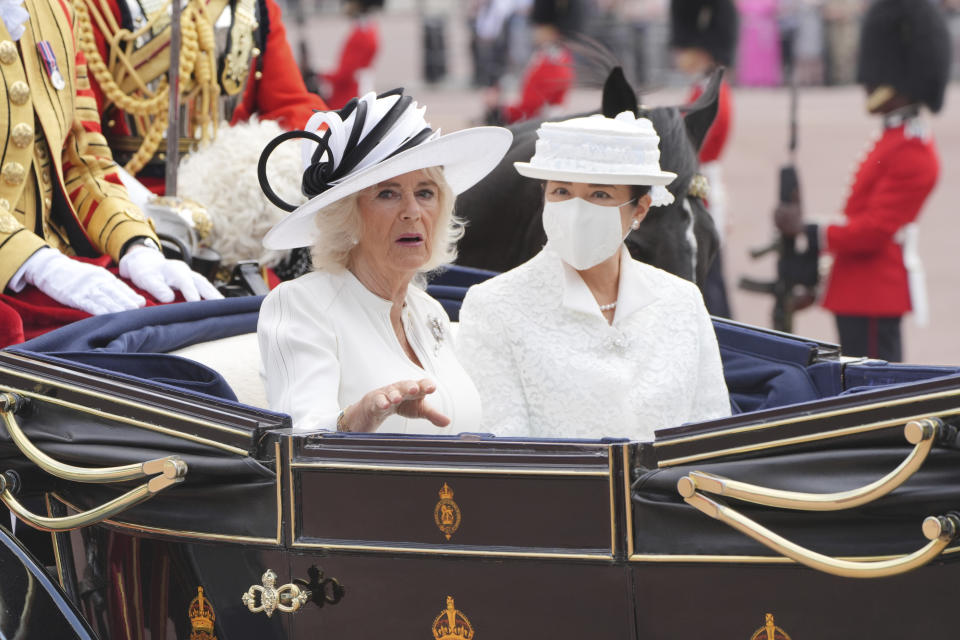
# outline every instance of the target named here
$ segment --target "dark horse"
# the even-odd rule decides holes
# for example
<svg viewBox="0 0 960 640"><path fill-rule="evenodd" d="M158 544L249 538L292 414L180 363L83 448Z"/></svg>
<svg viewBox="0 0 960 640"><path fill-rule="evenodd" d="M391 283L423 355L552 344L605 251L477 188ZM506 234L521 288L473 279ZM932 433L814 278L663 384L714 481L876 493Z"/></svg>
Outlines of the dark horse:
<svg viewBox="0 0 960 640"><path fill-rule="evenodd" d="M614 68L604 84L602 111L608 118L627 110L650 119L661 139L661 168L679 175L667 188L676 198L670 206L652 208L639 228L628 235L626 245L635 258L702 285L718 246L718 234L702 199L689 192L698 168L697 152L717 112L717 98L722 72L716 72L705 91L695 103L682 107L659 107L648 109L638 105L636 94L619 68ZM501 164L479 183L458 197L457 213L468 222L466 234L460 242L458 264L498 271L506 271L526 261L538 253L546 241L541 222L543 191L540 182L519 176L512 164L517 161L529 161L534 153L537 129L542 120L532 120L513 126L514 142Z"/></svg>

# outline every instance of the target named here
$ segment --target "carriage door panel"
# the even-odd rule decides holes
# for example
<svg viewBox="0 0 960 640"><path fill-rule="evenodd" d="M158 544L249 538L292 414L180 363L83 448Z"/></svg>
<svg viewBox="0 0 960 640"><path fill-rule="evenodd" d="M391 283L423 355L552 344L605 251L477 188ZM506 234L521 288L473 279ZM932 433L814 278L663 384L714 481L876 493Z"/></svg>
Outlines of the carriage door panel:
<svg viewBox="0 0 960 640"><path fill-rule="evenodd" d="M294 555L291 563L293 574L307 576L312 567L320 567L325 575L336 577L345 591L339 603L320 607L310 602L302 611L291 616L293 638L432 638L494 638L501 640L536 638L581 640L585 638L619 640L635 638L628 570L621 564L531 559L403 556L398 554Z"/></svg>

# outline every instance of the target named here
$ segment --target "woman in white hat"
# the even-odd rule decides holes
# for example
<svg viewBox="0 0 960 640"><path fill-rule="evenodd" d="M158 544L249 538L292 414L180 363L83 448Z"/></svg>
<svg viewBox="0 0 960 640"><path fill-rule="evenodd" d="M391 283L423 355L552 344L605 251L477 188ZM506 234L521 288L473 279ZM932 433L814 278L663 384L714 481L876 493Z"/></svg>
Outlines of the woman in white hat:
<svg viewBox="0 0 960 640"><path fill-rule="evenodd" d="M654 430L687 422L729 415L730 407L715 334L696 285L633 259L622 243L628 232L639 227L651 206L671 204L673 197L665 187L677 176L659 169L659 139L650 121L625 112L612 119L599 115L540 125L535 154L529 163L514 163L521 175L546 181L543 225L548 241L544 249L527 263L470 289L460 312L458 354L479 388L484 410L484 429L499 435L596 438L608 435L652 440Z"/></svg>
<svg viewBox="0 0 960 640"><path fill-rule="evenodd" d="M456 431L477 430L480 422L480 404L476 389L454 355L447 316L440 304L415 285L418 276L453 260L463 225L452 214L455 195L473 185L499 163L513 138L504 128L482 127L440 136L428 126L419 107L399 90L377 96L371 93L337 111L315 113L303 131L284 133L265 148L259 165L261 186L272 202L293 212L270 231L262 241L268 250L312 246L314 272L278 286L264 299L257 328L269 406L292 416L295 429L332 429L369 432L443 433L451 423ZM303 190L312 199L295 209L275 195L265 177L266 159L279 143L294 137L306 138L302 151L304 163Z"/></svg>

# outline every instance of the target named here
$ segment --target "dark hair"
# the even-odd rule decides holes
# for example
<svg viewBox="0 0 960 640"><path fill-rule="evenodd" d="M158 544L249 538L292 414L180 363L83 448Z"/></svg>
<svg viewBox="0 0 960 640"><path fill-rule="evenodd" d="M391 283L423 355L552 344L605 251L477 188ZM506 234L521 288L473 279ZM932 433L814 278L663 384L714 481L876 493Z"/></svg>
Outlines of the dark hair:
<svg viewBox="0 0 960 640"><path fill-rule="evenodd" d="M645 195L649 193L651 189L651 185L630 185L631 195L631 199L637 200L641 198Z"/></svg>

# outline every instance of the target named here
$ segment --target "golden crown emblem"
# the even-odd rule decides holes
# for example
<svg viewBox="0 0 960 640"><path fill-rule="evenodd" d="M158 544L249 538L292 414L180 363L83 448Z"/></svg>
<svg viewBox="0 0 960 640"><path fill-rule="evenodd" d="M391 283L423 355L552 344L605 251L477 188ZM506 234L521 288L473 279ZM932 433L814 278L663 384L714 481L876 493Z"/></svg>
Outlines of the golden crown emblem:
<svg viewBox="0 0 960 640"><path fill-rule="evenodd" d="M466 616L454 607L454 597L448 596L446 600L447 604L446 609L441 612L433 621L432 630L435 640L471 640L474 636L474 630L470 622Z"/></svg>
<svg viewBox="0 0 960 640"><path fill-rule="evenodd" d="M202 586L198 586L198 595L190 602L188 610L192 632L191 630L190 640L216 640L214 633L214 623L216 617L212 606L210 602L204 595L204 591Z"/></svg>
<svg viewBox="0 0 960 640"><path fill-rule="evenodd" d="M765 625L755 631L750 640L791 640L790 636L781 628L775 625L774 615L771 613L766 613L765 618Z"/></svg>
<svg viewBox="0 0 960 640"><path fill-rule="evenodd" d="M439 492L439 496L441 499L448 500L452 499L454 495L454 491L451 489L447 483L444 483L442 487Z"/></svg>
<svg viewBox="0 0 960 640"><path fill-rule="evenodd" d="M462 515L459 507L453 499L454 490L445 482L439 491L440 500L435 504L434 515L435 524L438 528L445 536L448 541L454 532L459 528Z"/></svg>

